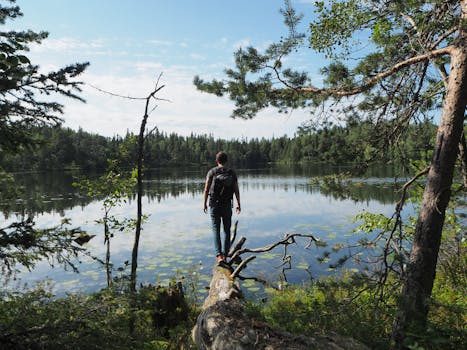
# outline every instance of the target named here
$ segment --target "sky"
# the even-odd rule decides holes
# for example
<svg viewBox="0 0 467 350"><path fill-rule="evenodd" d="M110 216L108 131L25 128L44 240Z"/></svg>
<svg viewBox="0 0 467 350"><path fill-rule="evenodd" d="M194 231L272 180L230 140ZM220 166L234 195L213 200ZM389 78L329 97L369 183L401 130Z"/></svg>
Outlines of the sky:
<svg viewBox="0 0 467 350"><path fill-rule="evenodd" d="M28 57L45 72L76 62L90 62L90 66L79 79L86 83L81 96L88 102L60 100L65 106L64 125L73 129L81 128L86 131L108 136L123 135L128 131L137 133L144 111L144 101L119 98L101 92L94 87L123 96L146 97L154 88L157 78L162 74L159 85L165 85L157 96L168 101L160 101L148 120L148 130L157 127L160 131L187 136L191 134L212 134L215 138L232 139L270 138L285 135L293 136L298 126L310 118L309 111L296 110L289 114L279 114L276 110L267 109L251 120L231 119L233 103L227 99L197 91L192 82L195 75L208 80L213 78L222 79L224 69L233 67L233 53L240 47L254 46L261 49L288 33L279 10L284 4L282 0L137 0L133 1L113 0L16 0L25 16L7 23L3 29L28 29L49 32L49 37L40 45L31 45ZM302 66L316 75L324 64L317 55L294 59L294 67ZM312 14L311 0L294 0L292 5L304 15L303 27Z"/></svg>

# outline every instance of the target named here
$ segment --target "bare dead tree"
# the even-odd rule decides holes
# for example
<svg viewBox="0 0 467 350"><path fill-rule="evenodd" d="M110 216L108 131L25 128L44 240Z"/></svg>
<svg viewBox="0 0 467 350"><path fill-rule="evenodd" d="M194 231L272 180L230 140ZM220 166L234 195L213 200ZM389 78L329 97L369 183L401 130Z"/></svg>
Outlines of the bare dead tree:
<svg viewBox="0 0 467 350"><path fill-rule="evenodd" d="M149 115L157 106L157 105L150 109L150 105L151 101L160 101L161 99L157 98L156 95L165 85L159 85L162 74L161 72L156 82L154 89L146 98L145 109L140 128L138 139L137 166L137 217L134 242L132 253L131 271L130 278L130 291L134 293L136 290L137 268L139 243L141 233L142 219L142 198L143 188L142 184L143 162L143 155L145 136L146 126Z"/></svg>
<svg viewBox="0 0 467 350"><path fill-rule="evenodd" d="M249 253L254 253L258 254L271 251L272 250L279 246L283 246L284 250L281 266L287 263L291 268L291 256L287 254L287 248L289 245L296 244L296 238L307 238L309 241L305 247L307 250L313 242L320 242L320 240L311 234L293 233L295 234L285 234L284 238L276 242L270 244L266 246L252 249L248 248L242 248L246 241L246 237L241 237L237 244L231 250L228 255L231 259L229 262L229 266L235 263L239 264L232 273L232 278L238 278L242 280L250 279L261 283L264 285L268 285L267 281L262 280L257 277L244 277L240 275L240 272L246 268L248 263L255 259L255 255L250 256L244 260L241 259L242 254Z"/></svg>
<svg viewBox="0 0 467 350"><path fill-rule="evenodd" d="M157 107L157 105L151 105L151 102L164 101L169 101L169 100L156 97L157 93L166 85L160 85L161 73L156 80L155 87L147 97L137 97L119 94L105 90L91 84L87 85L98 91L111 96L131 100L145 100L145 105L144 114L142 120L138 137L137 156L137 214L135 232L135 236L132 253L130 280L130 290L133 294L136 290L137 266L139 243L142 227L142 195L143 191L142 180L144 157L143 159L144 143L148 135L156 129L154 127L150 132L146 133L146 128L148 117Z"/></svg>
<svg viewBox="0 0 467 350"><path fill-rule="evenodd" d="M154 88L147 97L136 97L126 96L103 90L95 86L89 85L93 88L99 91L115 97L133 100L145 100L145 108L141 123L138 137L137 154L137 213L134 242L132 252L130 279L130 284L129 286L132 297L133 308L136 303L136 289L137 273L138 259L139 243L141 234L143 217L142 210L142 205L143 187L142 183L144 159L143 156L145 138L155 129L152 129L147 135L146 132L147 121L151 113L157 108L157 104L153 105L150 102L164 101L168 101L168 100L156 97L157 93L166 85L160 85L161 73L156 80ZM133 313L129 320L129 324L130 334L134 336L135 316Z"/></svg>

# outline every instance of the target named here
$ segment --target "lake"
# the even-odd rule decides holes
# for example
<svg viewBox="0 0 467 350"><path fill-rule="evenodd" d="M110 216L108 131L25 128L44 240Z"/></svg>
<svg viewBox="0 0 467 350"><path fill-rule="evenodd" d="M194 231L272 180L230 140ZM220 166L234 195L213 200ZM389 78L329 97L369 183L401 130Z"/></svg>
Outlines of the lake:
<svg viewBox="0 0 467 350"><path fill-rule="evenodd" d="M246 276L257 276L271 282L285 279L290 283L302 283L324 275L337 273L326 265L318 263L316 258L335 244L356 242L360 237L351 231L358 225L351 219L362 210L389 215L393 214L396 197L393 170L382 167L372 169L365 177L355 178L350 198L335 192L326 191L310 181L313 176L329 174L344 170L320 164L310 164L306 166L269 166L257 169L237 169L243 213L233 215L233 222L238 220L238 235L247 237L245 247L252 248L262 247L279 240L287 233L304 233L313 235L329 244L328 248L306 248L307 239L298 240L296 245L289 247L287 252L292 256L293 268L283 273L281 265L283 248L279 247L268 253L258 255L242 274ZM215 259L209 216L203 212L203 192L205 175L209 167L175 169L171 168L147 171L144 183L143 213L149 216L143 227L141 236L138 269L138 283L166 283L176 275L192 280L202 289L209 284L210 276ZM23 194L15 203L0 203L4 221L11 222L22 216L33 215L38 227L48 227L58 224L64 218L70 218L73 227L79 227L96 236L86 245L94 256L104 259L105 251L102 226L94 222L103 216L102 201L80 196L72 185L77 177L77 173L45 173L16 174L17 181L24 189ZM13 283L33 285L38 280L53 279L53 290L59 294L67 292L89 292L98 290L106 285L105 267L87 257L79 265L80 274L58 268L52 268L46 263L41 263L31 272L23 271ZM116 232L111 241L111 259L115 268L123 267L125 261L130 261L134 233ZM136 200L130 197L126 204L113 209L113 214L122 217L135 218ZM244 287L254 293L260 287L246 281ZM115 271L114 276L123 272Z"/></svg>

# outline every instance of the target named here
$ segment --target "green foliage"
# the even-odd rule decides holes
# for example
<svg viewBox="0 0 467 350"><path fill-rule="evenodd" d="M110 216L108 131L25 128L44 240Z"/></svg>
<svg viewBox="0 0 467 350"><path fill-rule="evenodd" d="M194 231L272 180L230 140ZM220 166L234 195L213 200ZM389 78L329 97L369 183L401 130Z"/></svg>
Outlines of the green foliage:
<svg viewBox="0 0 467 350"><path fill-rule="evenodd" d="M428 123L410 125L405 131L402 138L398 142L381 149L380 144L385 132L391 125L380 124L377 129L374 124L353 119L345 126L327 124L325 127L316 129L311 125L302 126L295 137L275 137L271 139L229 140L216 139L208 135L197 135L183 136L161 133L157 130L146 138L144 154L146 168L158 168L165 165L177 165L182 163L187 165L212 164L215 155L220 148L229 154L229 163L237 167L253 167L263 163L273 162L280 163L317 162L321 161L333 164L354 163L352 164L378 161L399 163L407 158L416 159L428 159L429 155L424 150L432 148L435 125ZM128 134L124 137L107 138L87 133L82 130L75 131L65 128L42 128L35 131L36 138L44 141L42 146L31 152L25 152L0 156L0 165L9 170L41 170L78 168L88 172L93 171L103 172L109 159L114 159L122 169L134 169L136 146L136 135Z"/></svg>
<svg viewBox="0 0 467 350"><path fill-rule="evenodd" d="M297 31L297 25L303 16L299 14L290 6L290 2L286 0L286 7L280 11L284 17L284 22L289 29L289 33L278 42L271 44L262 55L256 48L250 47L245 49L241 48L234 53L235 63L235 68L225 70L225 74L229 80L225 81L214 80L210 82L206 82L197 76L194 77L194 84L200 90L220 96L227 95L235 102L235 108L232 114L232 118L252 119L260 110L270 106L276 107L281 112L287 112L288 108L307 107L307 100L293 90L276 91L274 85L275 72L282 72L284 80L291 89L301 86L309 81L306 73L282 67L282 61L283 57L293 52L303 44L305 36ZM262 73L267 69L268 73Z"/></svg>
<svg viewBox="0 0 467 350"><path fill-rule="evenodd" d="M15 198L19 191L14 185L15 182L12 174L5 172L0 166L0 199Z"/></svg>
<svg viewBox="0 0 467 350"><path fill-rule="evenodd" d="M361 213L356 215L355 221L359 221L363 222L355 229L356 232L360 232L368 234L372 233L376 230L388 230L393 222L392 218L389 218L382 214L378 214L366 212Z"/></svg>
<svg viewBox="0 0 467 350"><path fill-rule="evenodd" d="M291 287L279 292L273 292L262 310L263 317L270 323L296 334L304 334L325 333L333 330L339 334L353 337L362 341L372 348L383 349L390 331L391 320L394 310L394 299L387 298L385 305L376 305L375 298L371 285L357 275L349 275L338 278L330 278L318 281L307 287Z"/></svg>
<svg viewBox="0 0 467 350"><path fill-rule="evenodd" d="M347 55L351 49L351 44L349 40L356 31L364 29L373 14L365 12L363 7L360 1L351 0L349 1L315 1L315 11L318 17L316 22L310 23L310 28L309 43L311 47L317 51L326 53L329 57L333 57L336 47L342 47Z"/></svg>
<svg viewBox="0 0 467 350"><path fill-rule="evenodd" d="M26 148L30 148L38 143L36 132L36 127L59 124L63 106L49 98L40 100L41 97L56 94L74 99L83 100L79 95L81 83L74 79L87 68L88 63L73 64L45 74L39 72L39 67L33 64L26 55L30 44L39 44L48 36L46 32L27 31L0 31L0 159ZM59 226L47 229L36 229L32 217L23 218L19 221L0 228L0 266L3 273L8 275L15 271L18 264L30 269L41 260L47 260L52 264L56 263L76 269L74 259L85 250L79 245L80 240L87 239L86 233L78 229L67 229L69 223L65 221ZM23 16L18 6L13 6L16 0L0 3L0 25L5 25L8 20ZM5 202L11 201L17 194L7 188L12 184L11 177L0 168L0 201Z"/></svg>
<svg viewBox="0 0 467 350"><path fill-rule="evenodd" d="M424 332L409 334L407 342L415 348L422 349L458 349L463 347L467 338L467 302L465 296L467 292L467 245L465 239L465 226L460 225L458 218L452 210L447 214L443 233L443 237L440 250L435 281L430 302L430 311L428 315L428 325Z"/></svg>
<svg viewBox="0 0 467 350"><path fill-rule="evenodd" d="M105 263L107 274L107 283L110 287L112 279L111 277L112 271L110 242L114 236L114 232L130 231L134 229L136 225L136 219L122 218L111 214L113 209L127 202L127 198L133 193L137 182L136 176L136 172L133 170L130 176L122 176L123 172L119 167L117 161L108 159L108 169L106 173L100 176L97 180L83 179L81 181L73 183L74 186L85 192L87 196L97 198L103 198L103 216L95 222L104 226L104 243L107 248Z"/></svg>
<svg viewBox="0 0 467 350"><path fill-rule="evenodd" d="M193 83L199 90L221 96L227 96L236 104L232 116L242 118L252 118L262 109L274 107L281 113L298 107L310 110L313 122L321 123L328 120L330 116L349 121L357 116L360 120L371 122L372 133L363 136L359 141L370 139L374 142L339 145L334 139L328 144L337 144L348 150L364 151L360 158L373 158L376 152L395 151L394 144L405 139L404 130L413 123L420 122L419 127L438 113L445 95L445 85L437 71L448 72L449 56L435 56L425 59L413 59L429 52L454 43L458 32L450 30L458 26L461 15L461 6L459 1L447 2L438 0L422 1L376 1L332 0L311 2L310 10L315 12L306 34L300 32L300 23L303 17L292 8L290 1L286 1L282 13L289 33L262 51L255 47L242 48L234 53L235 66L225 70L225 77L208 82L196 76ZM322 79L316 79L313 70L306 71L294 66L296 55L309 60L307 48L325 55L330 61L320 70ZM341 96L360 96L352 101Z"/></svg>
<svg viewBox="0 0 467 350"><path fill-rule="evenodd" d="M423 182L419 179L404 190L401 183L395 183L393 189L395 195L394 199L399 202L395 207L395 211L390 217L383 214L364 211L355 216L354 221L359 224L353 231L364 236L358 242L349 245L339 244L332 248L334 253L346 251L345 255L339 254L336 262L329 264L331 268L342 267L349 259L356 263L384 288L388 288L387 281L388 277L400 278L403 274L409 258L409 254L417 220L417 216L423 193ZM460 266L465 266L465 249L461 248L466 236L461 233L465 231L465 223L462 218L466 206L459 201L462 196L463 185L455 180L452 186L453 190L453 197L445 216L443 232L442 245L438 261L438 269L443 270L446 276L459 283L465 282L461 276L467 272ZM342 175L331 175L312 179L314 183L320 186L321 192L331 194L336 198L357 200L359 196L359 184ZM428 161L432 155L432 151L421 151L417 160L410 160L410 174L416 174L426 168ZM319 259L319 263L327 263L334 260L331 251L325 251ZM415 212L412 216L405 214L404 209L407 205L415 208ZM366 261L362 261L362 257L370 254L371 258ZM403 202L400 200L404 191Z"/></svg>
<svg viewBox="0 0 467 350"><path fill-rule="evenodd" d="M325 333L331 331L358 339L373 349L390 349L389 339L400 285L398 280L391 278L389 283L394 284L392 292L385 295L384 300L379 300L379 290L373 282L361 275L344 273L340 276L318 280L307 286L291 286L279 292L270 290L267 302L263 305L256 303L247 307L253 317L260 317L270 324L287 330L296 334L304 334ZM467 335L466 322L466 316L465 285L454 285L442 275L437 279L433 294L433 304L431 308L427 330L418 334L411 335L406 343L411 348L440 350L447 349L454 350L462 347Z"/></svg>
<svg viewBox="0 0 467 350"><path fill-rule="evenodd" d="M352 200L356 202L362 201L362 199L371 197L377 199L383 203L393 203L395 198L394 193L397 188L396 184L389 186L384 186L384 188L379 184L375 184L374 188L369 186L370 185L363 186L361 181L350 178L352 172L347 172L345 173L335 174L313 177L311 180L311 184L319 186L321 193L327 196L331 196L336 199L341 200ZM372 190L377 187L379 194ZM356 171L361 171L364 169L357 169ZM364 176L372 176L367 174Z"/></svg>
<svg viewBox="0 0 467 350"><path fill-rule="evenodd" d="M435 339L443 338L444 342L450 341L454 341L459 344L460 349L467 336L467 302L465 296L467 293L467 272L467 247L464 241L462 252L463 257L460 261L458 255L446 250L445 243L442 252L443 255L451 253L445 258L437 272L437 278L434 285L431 311L429 317L430 323L437 325L431 329ZM450 271L446 272L446 264L449 264ZM436 330L441 330L440 334L434 335ZM453 280L453 273L457 277Z"/></svg>
<svg viewBox="0 0 467 350"><path fill-rule="evenodd" d="M86 69L88 63L73 64L46 74L40 73L38 65L33 65L25 54L28 50L28 45L32 43L40 44L49 34L45 32L37 32L29 31L16 31L0 32L0 151L15 151L23 147L29 147L37 142L31 130L33 126L53 125L58 124L61 120L58 115L63 112L63 106L59 103L39 99L38 95L58 94L74 99L83 100L77 93L81 91L80 87L81 83L73 80ZM23 16L18 6L0 5L0 25L4 25L8 19L13 19ZM13 4L16 1L9 1Z"/></svg>
<svg viewBox="0 0 467 350"><path fill-rule="evenodd" d="M0 302L0 344L12 350L19 349L160 349L173 349L188 348L190 344L188 335L195 318L195 309L190 309L184 300L183 295L171 288L144 286L136 295L138 302L136 308L132 309L129 294L118 292L114 289L106 289L90 295L69 294L65 297L54 296L46 285L42 285L31 291L20 293L4 293ZM136 329L134 338L130 336L128 325L132 314L136 315Z"/></svg>
<svg viewBox="0 0 467 350"><path fill-rule="evenodd" d="M186 321L189 321L190 311L185 299L181 283L171 283L168 288L160 286L155 287L151 286L142 287L138 292L137 301L137 306L138 311L136 316L140 324L139 329L153 328L156 335L167 338L171 338L178 333L183 332L183 328L187 325Z"/></svg>
<svg viewBox="0 0 467 350"><path fill-rule="evenodd" d="M443 276L444 280L454 286L462 286L467 295L467 238L466 234L467 230L465 219L465 214L463 215L458 214L456 209L452 207L447 210L444 226L444 234L442 238L438 270Z"/></svg>
<svg viewBox="0 0 467 350"><path fill-rule="evenodd" d="M91 197L104 198L103 204L106 217L112 208L126 202L126 198L133 193L136 182L135 173L133 172L128 176L123 175L122 171L118 166L117 161L108 159L108 165L107 172L95 180L83 179L73 184L76 187L85 192L87 196Z"/></svg>
<svg viewBox="0 0 467 350"><path fill-rule="evenodd" d="M341 62L334 62L328 66L321 69L321 74L325 75L324 83L326 86L333 87L341 87L349 88L353 86L354 82L351 73L347 67Z"/></svg>
<svg viewBox="0 0 467 350"><path fill-rule="evenodd" d="M366 283L361 290L365 293L370 292L372 299L371 306L382 309L383 315L394 315L396 302L391 302L390 308L386 310L388 300L397 300L401 282L407 262L417 220L416 215L422 199L423 187L419 178L406 189L404 206L397 206L395 214L389 217L380 213L362 212L354 219L361 224L355 230L366 235L357 244L347 245L340 244L335 247L334 253L345 251L346 256L338 255L339 261L330 265L334 267L341 266L340 260L352 259L356 263L360 264L361 272L365 273ZM466 322L466 304L464 296L467 292L467 247L465 234L466 230L464 216L465 208L463 186L457 177L452 185L453 195L445 216L441 246L439 252L435 285L433 290L427 327L416 332L407 330L406 347L416 349L455 349L463 346L467 335ZM347 198L352 198L352 186L347 187L346 179L338 176L329 176L315 180L323 190L334 192ZM410 161L411 173L417 174L426 167L432 155L432 151L421 151L417 160ZM355 308L363 310L359 298L358 289L355 289L356 305L339 313L353 315ZM327 251L318 259L322 264L333 260L332 252ZM416 209L415 215L404 215L403 208L409 205ZM349 330L349 334L360 338L359 330ZM371 321L368 325L376 335L379 330L371 328L375 324ZM389 316L385 322L388 331L391 325ZM363 325L369 319L357 321ZM317 286L313 285L309 290L313 292ZM367 258L364 262L361 258L363 253ZM382 345L370 344L378 349ZM343 283L346 279L340 279L338 283ZM365 342L365 335L360 339ZM311 322L307 319L301 322Z"/></svg>
<svg viewBox="0 0 467 350"><path fill-rule="evenodd" d="M26 220L12 223L6 227L0 228L0 267L3 274L8 275L17 272L17 264L30 270L40 261L45 260L49 262L52 266L56 264L71 268L77 272L77 259L80 254L86 254L86 250L81 246L81 242L89 240L91 237L87 233L82 231L78 228L69 229L69 221L65 218L61 224L55 227L44 229L37 229L32 218L27 218Z"/></svg>

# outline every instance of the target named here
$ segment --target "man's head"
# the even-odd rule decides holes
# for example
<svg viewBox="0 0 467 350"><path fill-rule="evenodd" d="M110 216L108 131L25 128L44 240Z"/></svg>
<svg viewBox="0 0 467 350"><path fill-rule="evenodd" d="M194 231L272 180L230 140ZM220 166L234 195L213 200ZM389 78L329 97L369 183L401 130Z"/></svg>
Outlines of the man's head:
<svg viewBox="0 0 467 350"><path fill-rule="evenodd" d="M228 159L226 152L221 151L216 154L216 162L221 165L225 165Z"/></svg>

